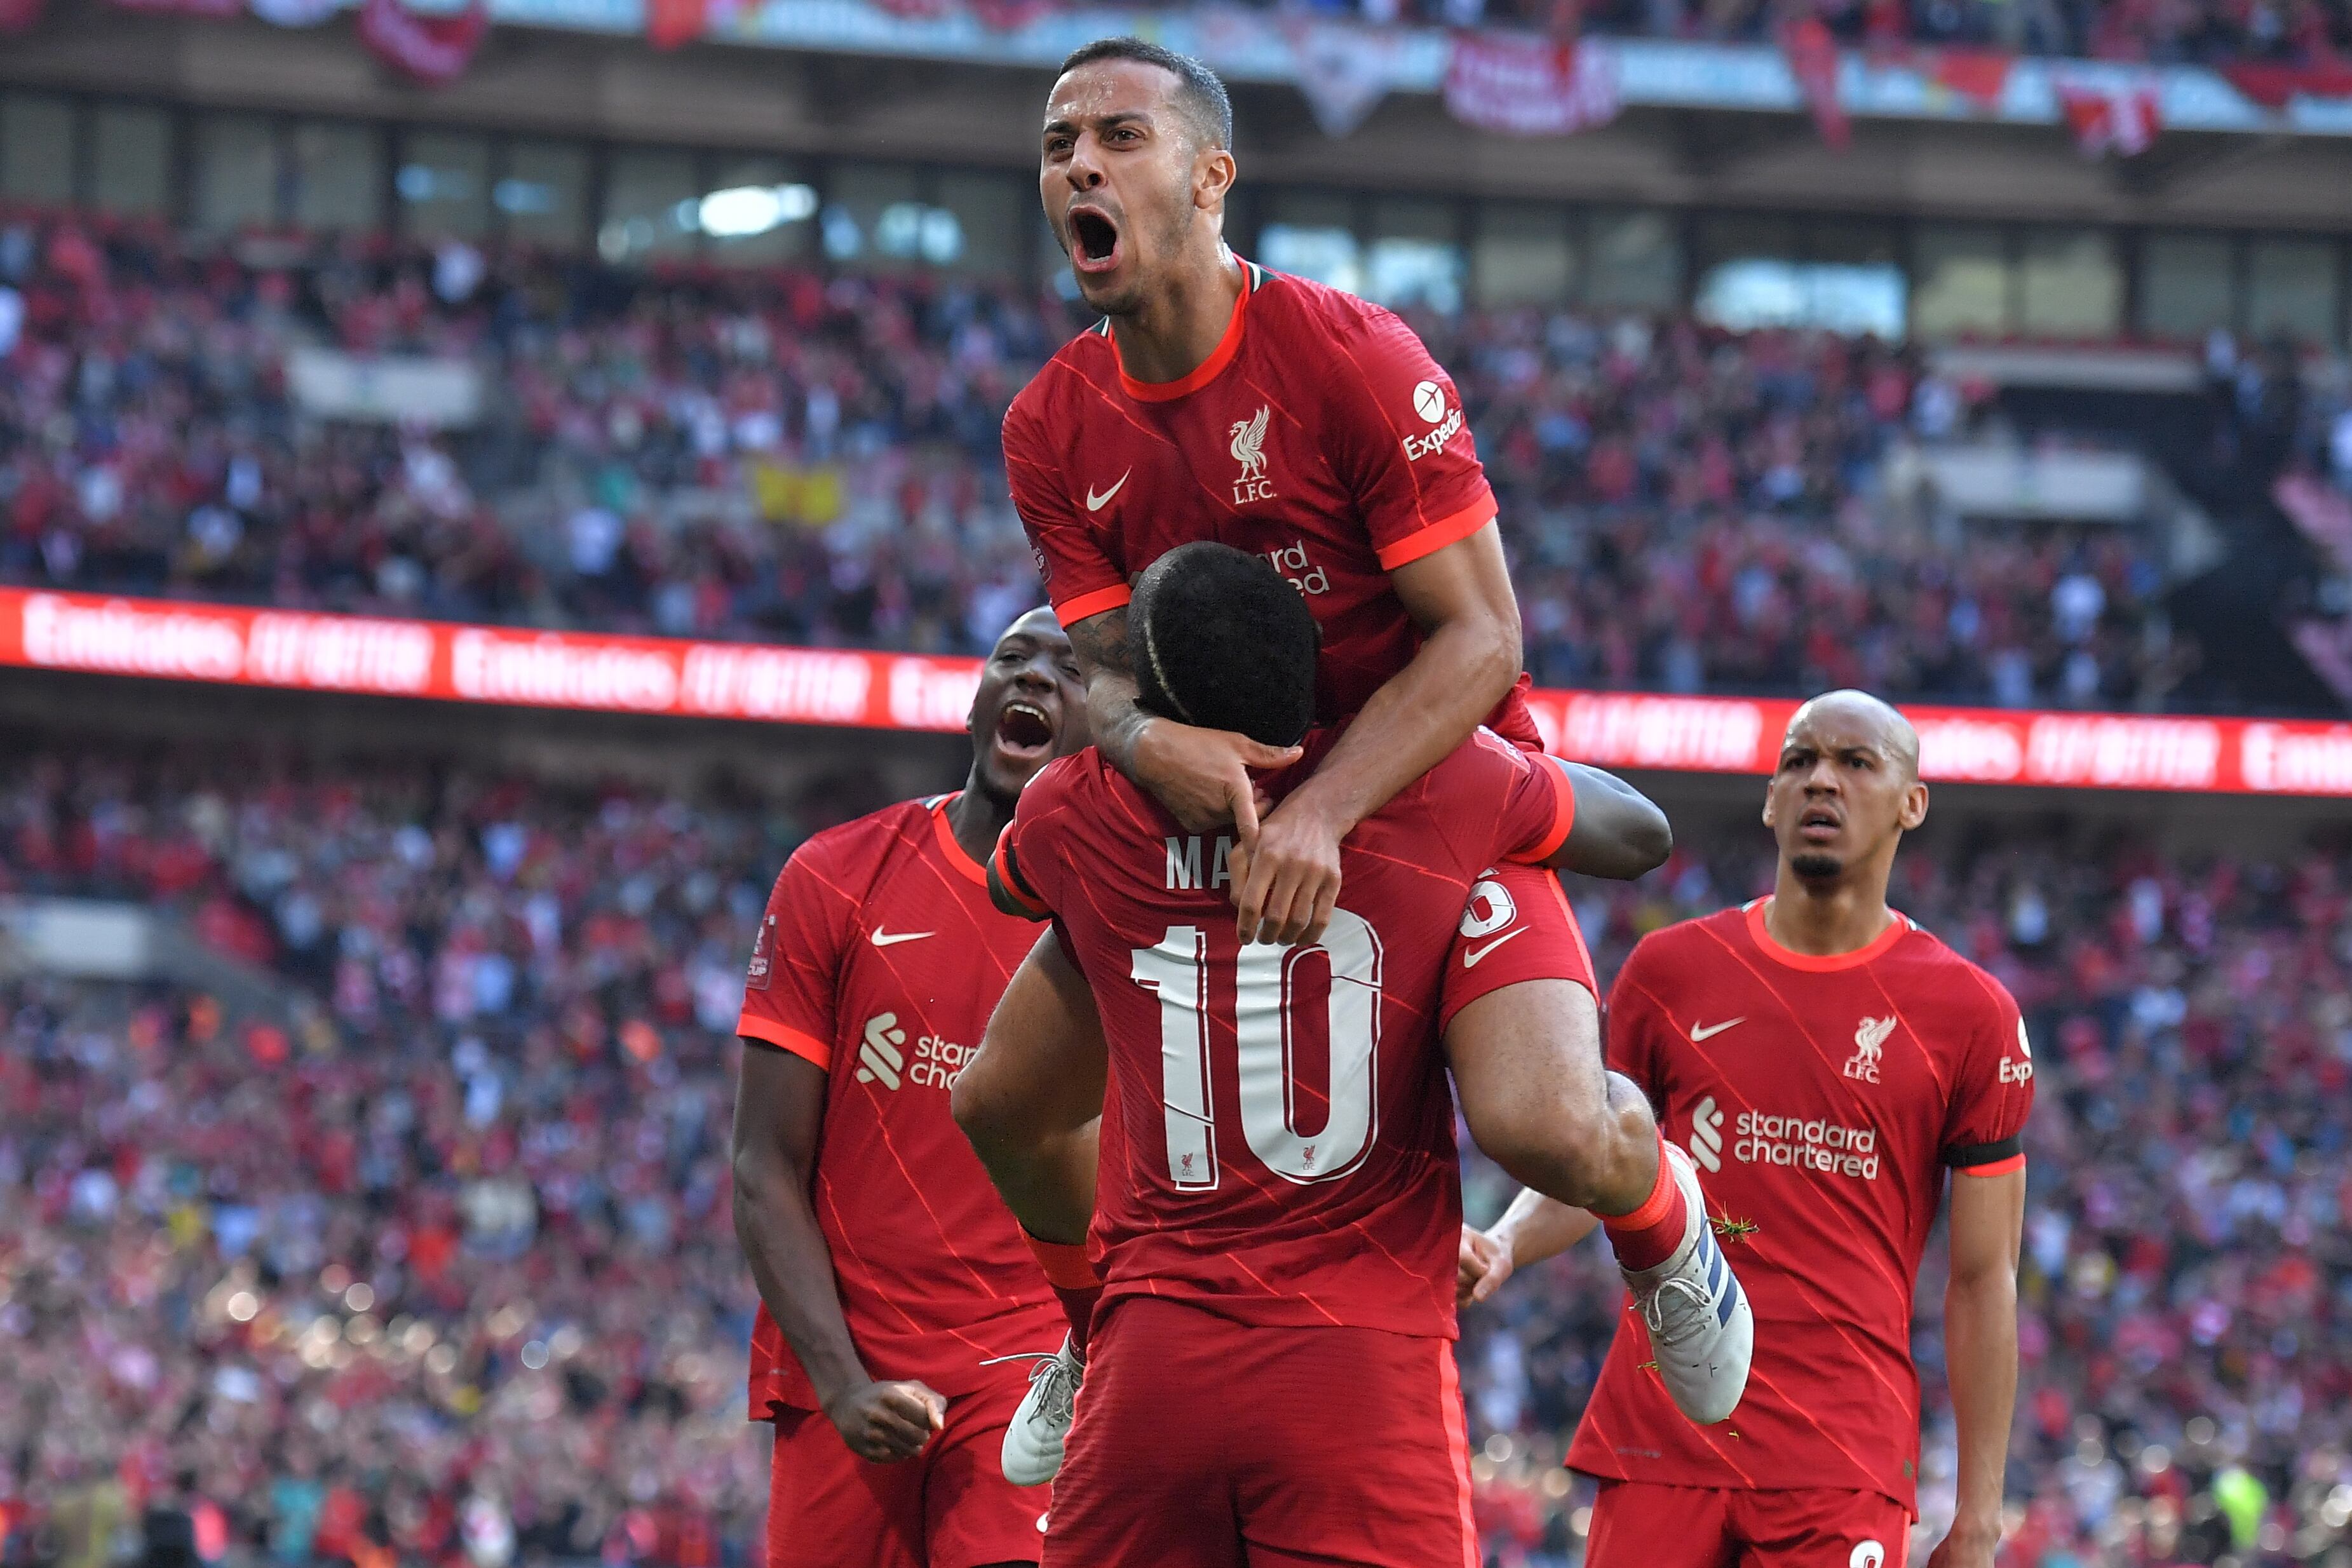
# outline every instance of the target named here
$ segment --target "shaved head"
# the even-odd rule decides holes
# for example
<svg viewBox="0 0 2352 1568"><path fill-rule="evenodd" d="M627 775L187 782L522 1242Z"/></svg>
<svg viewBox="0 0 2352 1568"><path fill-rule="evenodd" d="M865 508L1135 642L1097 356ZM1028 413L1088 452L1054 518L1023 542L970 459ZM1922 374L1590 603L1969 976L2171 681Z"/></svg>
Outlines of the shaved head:
<svg viewBox="0 0 2352 1568"><path fill-rule="evenodd" d="M1833 726L1848 733L1871 735L1890 762L1899 764L1909 781L1919 779L1920 748L1916 730L1896 708L1874 695L1855 689L1843 689L1820 695L1803 703L1792 717L1784 738L1784 745Z"/></svg>

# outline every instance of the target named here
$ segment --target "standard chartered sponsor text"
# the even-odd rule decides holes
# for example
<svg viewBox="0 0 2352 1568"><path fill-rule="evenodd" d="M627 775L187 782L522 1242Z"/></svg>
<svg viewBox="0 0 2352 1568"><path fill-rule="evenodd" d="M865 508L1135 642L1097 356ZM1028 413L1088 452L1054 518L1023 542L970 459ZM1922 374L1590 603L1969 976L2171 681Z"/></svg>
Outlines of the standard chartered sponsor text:
<svg viewBox="0 0 2352 1568"><path fill-rule="evenodd" d="M1743 1163L1808 1170L1869 1180L1874 1179L1880 1165L1874 1129L1846 1126L1817 1118L1785 1117L1751 1110L1741 1112L1734 1127L1733 1158Z"/></svg>

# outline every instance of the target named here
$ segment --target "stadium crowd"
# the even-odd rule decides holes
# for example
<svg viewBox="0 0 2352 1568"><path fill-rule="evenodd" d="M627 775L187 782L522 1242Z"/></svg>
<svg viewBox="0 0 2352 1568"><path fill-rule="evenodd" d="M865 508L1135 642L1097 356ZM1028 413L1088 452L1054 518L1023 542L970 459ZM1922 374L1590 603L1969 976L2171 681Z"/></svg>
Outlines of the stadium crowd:
<svg viewBox="0 0 2352 1568"><path fill-rule="evenodd" d="M787 809L398 764L328 770L79 748L20 752L0 764L0 893L80 892L142 900L273 975L291 1007L240 1016L194 991L17 976L0 983L0 1331L16 1396L0 1403L0 1563L105 1568L150 1533L180 1531L204 1561L380 1567L551 1562L734 1568L756 1561L767 1456L741 1413L751 1294L724 1210L730 1026L768 879L799 835L866 804L839 784ZM2226 859L2170 862L2125 846L2063 855L2008 839L1997 853L1923 843L1898 868L1898 904L2002 975L2024 1005L2043 1082L2033 1123L2010 1568L2340 1560L2352 1508L2352 1258L2341 1215L2352 1194L2344 1106L2352 1068L2352 858L2315 852L2284 868ZM1617 1291L1596 1248L1534 1271L1465 1319L1463 1355L1489 1560L1509 1568L1576 1563L1584 1493L1552 1467L1606 1349ZM1578 889L1605 968L1643 931L1756 891L1769 865L1744 848L1702 846L1630 889ZM1924 1499L1931 1524L1950 1500L1949 1409L1931 1361ZM1490 1218L1507 1186L1476 1161L1468 1202ZM1941 1301L1933 1246L1918 1312L1932 1324Z"/></svg>
<svg viewBox="0 0 2352 1568"><path fill-rule="evenodd" d="M1040 589L1004 489L996 435L1003 406L1071 327L1059 301L970 283L788 272L619 274L585 260L358 241L206 245L127 225L0 217L0 578L11 583L729 638L973 652ZM1539 680L1787 694L1849 681L1899 695L2011 704L2160 707L2199 660L2164 616L2162 565L2129 531L1984 530L1964 548L1877 495L1880 459L1897 441L1946 436L1982 415L1983 392L1928 375L1906 350L1829 336L1500 310L1417 321L1454 373L1500 496ZM464 431L310 416L289 364L302 345L454 358L478 371L486 416Z"/></svg>

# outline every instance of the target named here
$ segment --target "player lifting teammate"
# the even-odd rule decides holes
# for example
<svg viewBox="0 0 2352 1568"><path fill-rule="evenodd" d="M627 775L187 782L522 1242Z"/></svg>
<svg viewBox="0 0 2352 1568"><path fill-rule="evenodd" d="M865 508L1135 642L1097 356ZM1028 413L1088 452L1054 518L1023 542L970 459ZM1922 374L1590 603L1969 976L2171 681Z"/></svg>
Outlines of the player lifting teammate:
<svg viewBox="0 0 2352 1568"><path fill-rule="evenodd" d="M949 1113L949 1092L1035 931L992 907L982 867L1024 784L1049 761L1085 743L1084 700L1070 647L1052 615L1037 610L1013 623L987 658L970 717L974 758L961 793L897 805L809 839L779 875L751 965L739 1032L746 1041L734 1134L735 1222L762 1300L751 1355L751 1415L775 1423L768 1568L968 1568L1037 1561L1046 1491L1008 1484L998 1468L1003 1434L1026 1386L1024 1352L1060 1320L1052 1293Z"/></svg>
<svg viewBox="0 0 2352 1568"><path fill-rule="evenodd" d="M1656 835L1657 809L1614 779L1515 747L1482 731L1353 828L1340 849L1347 882L1318 945L1244 942L1233 929L1224 879L1237 847L1232 823L1194 835L1094 750L1049 766L1025 792L991 870L1002 902L1057 922L1007 988L981 1057L957 1088L954 1110L1016 1215L1039 1235L1092 1230L1107 1284L1093 1322L1093 1364L1055 1490L1047 1563L1193 1568L1310 1563L1422 1568L1477 1561L1453 1339L1452 1264L1460 1232L1458 1164L1437 1023L1458 912L1497 862L1589 864L1594 849ZM1142 574L1131 609L1144 706L1286 749L1306 736L1302 761L1264 781L1271 800L1290 797L1345 735L1334 727L1312 732L1317 629L1304 599L1262 558L1205 541L1175 550ZM1492 1104L1511 1069L1488 1051L1450 1061L1466 1104Z"/></svg>
<svg viewBox="0 0 2352 1568"><path fill-rule="evenodd" d="M1761 1329L1748 1394L1732 1426L1701 1429L1679 1419L1644 1370L1641 1332L1622 1325L1569 1455L1569 1465L1602 1479L1587 1551L1591 1568L1701 1568L1833 1563L1901 1568L1915 1509L1920 1400L1910 1341L1913 1282L1951 1167L1950 1279L1946 1300L1947 1359L1958 1435L1958 1514L1930 1568L1990 1568L2000 1534L2003 1477L2017 1369L2016 1277L2025 1182L2020 1136L2032 1100L2032 1059L2016 1005L1999 982L1886 906L1886 886L1900 838L1927 815L1916 733L1896 711L1866 694L1843 690L1808 702L1790 724L1764 809L1780 852L1771 897L1652 934L1637 945L1614 984L1609 1023L1609 1060L1655 1096L1664 1125L1705 1163L1717 1208L1744 1233L1737 1250ZM1558 1252L1591 1230L1591 1217L1524 1193L1490 1236L1465 1233L1463 1289L1482 1300L1517 1265Z"/></svg>
<svg viewBox="0 0 2352 1568"><path fill-rule="evenodd" d="M1488 489L1454 384L1395 315L1350 296L1236 259L1221 238L1225 201L1235 177L1230 107L1221 83L1199 63L1136 39L1110 39L1072 54L1050 94L1041 141L1041 198L1084 298L1105 320L1064 348L1016 399L1004 423L1008 480L1054 602L1086 668L1092 728L1103 755L1195 833L1232 823L1237 932L1266 942L1314 942L1341 891L1340 843L1349 831L1448 755L1483 722L1517 745L1540 744L1519 689L1520 627ZM1443 1011L1454 1056L1492 1055L1513 1092L1484 1111L1490 1153L1524 1182L1601 1213L1653 1328L1664 1377L1695 1420L1719 1420L1738 1400L1751 1323L1727 1269L1699 1269L1700 1189L1685 1158L1666 1155L1643 1097L1601 1072L1590 964L1556 879L1538 868L1504 867L1464 916ZM1315 689L1319 719L1354 719L1308 779L1259 822L1250 770L1288 766L1297 752L1141 708L1128 620L1131 576L1170 550L1192 540L1216 540L1271 561L1305 598L1323 634ZM1076 1313L1066 1354L1045 1373L1008 1438L1007 1474L1039 1480L1057 1463L1068 1384L1081 1373L1086 1319ZM1084 1264L1066 1254L1052 1266L1082 1289Z"/></svg>

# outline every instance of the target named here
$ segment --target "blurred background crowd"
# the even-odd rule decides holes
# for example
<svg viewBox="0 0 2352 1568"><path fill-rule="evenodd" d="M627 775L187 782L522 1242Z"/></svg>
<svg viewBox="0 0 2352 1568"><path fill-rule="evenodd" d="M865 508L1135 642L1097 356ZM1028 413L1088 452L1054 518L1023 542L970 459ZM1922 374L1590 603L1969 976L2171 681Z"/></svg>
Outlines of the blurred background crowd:
<svg viewBox="0 0 2352 1568"><path fill-rule="evenodd" d="M0 1407L0 1563L97 1568L182 1525L201 1561L397 1565L569 1562L733 1568L758 1561L765 1447L743 1417L741 1365L753 1297L725 1212L732 1023L768 879L800 835L867 803L846 783L782 807L436 768L226 766L195 751L91 747L12 755L0 776L0 893L98 893L172 910L289 999L282 1016L236 1020L202 990L16 977L0 990L0 1341L14 1393ZM2352 1061L2352 859L2329 852L2273 863L1950 833L1915 846L1899 868L1895 901L2015 990L2037 1042L2011 1565L2336 1561L2352 1549L2352 1265L2343 1217L2352 1187L2344 1106ZM1606 1347L1618 1291L1597 1247L1542 1267L1465 1319L1464 1361L1483 1530L1501 1568L1577 1563L1587 1496L1555 1466ZM1633 888L1578 885L1578 910L1608 971L1644 931L1750 896L1769 883L1764 847L1721 834ZM1922 1498L1931 1532L1949 1508L1952 1428L1939 1378L1940 1239L1917 1297L1928 1412ZM1469 1208L1491 1219L1510 1189L1474 1160Z"/></svg>
<svg viewBox="0 0 2352 1568"><path fill-rule="evenodd" d="M1004 488L997 434L1003 406L1072 328L1061 302L1007 285L793 272L627 274L577 257L353 241L223 249L140 226L23 218L0 223L0 578L18 584L709 637L974 653L1039 589ZM1517 572L1530 668L1542 684L1783 695L1853 683L1897 696L2012 705L2163 709L2201 665L2198 639L2172 625L2161 542L2151 530L2054 523L1973 524L1968 549L1888 496L1891 451L1998 422L1988 388L1929 374L1916 352L1819 331L1730 332L1693 320L1500 310L1414 318L1461 386ZM288 354L302 344L468 362L489 390L487 418L463 434L306 416L289 390ZM2298 397L2283 458L2331 476L2338 401Z"/></svg>

